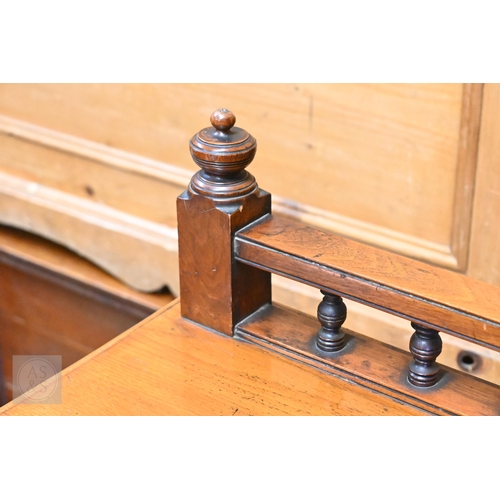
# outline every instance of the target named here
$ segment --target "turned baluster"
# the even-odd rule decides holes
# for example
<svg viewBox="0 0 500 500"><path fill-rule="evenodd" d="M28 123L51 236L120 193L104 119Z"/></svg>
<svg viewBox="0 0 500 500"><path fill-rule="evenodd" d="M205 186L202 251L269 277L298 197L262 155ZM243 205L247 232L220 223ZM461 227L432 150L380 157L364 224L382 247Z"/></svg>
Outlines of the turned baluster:
<svg viewBox="0 0 500 500"><path fill-rule="evenodd" d="M317 334L316 341L317 347L323 351L330 352L335 352L341 350L345 344L345 335L341 328L346 319L347 313L347 308L341 297L321 290L321 292L324 296L318 307L317 316L319 321L322 326Z"/></svg>
<svg viewBox="0 0 500 500"><path fill-rule="evenodd" d="M438 331L433 329L427 328L419 324L412 322L411 324L415 331L410 340L410 350L414 358L409 365L409 372L408 379L411 384L420 387L431 387L437 383L439 376L439 365L435 362L442 350L442 341Z"/></svg>

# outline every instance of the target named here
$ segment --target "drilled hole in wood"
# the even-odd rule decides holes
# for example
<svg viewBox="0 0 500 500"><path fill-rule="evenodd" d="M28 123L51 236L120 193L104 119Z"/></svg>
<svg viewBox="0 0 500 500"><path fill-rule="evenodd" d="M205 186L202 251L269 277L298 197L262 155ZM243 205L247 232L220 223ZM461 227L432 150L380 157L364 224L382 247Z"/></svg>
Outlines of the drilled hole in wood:
<svg viewBox="0 0 500 500"><path fill-rule="evenodd" d="M479 367L481 363L481 358L477 354L465 351L461 351L458 355L457 360L458 366L463 370L468 372L472 372L476 371Z"/></svg>

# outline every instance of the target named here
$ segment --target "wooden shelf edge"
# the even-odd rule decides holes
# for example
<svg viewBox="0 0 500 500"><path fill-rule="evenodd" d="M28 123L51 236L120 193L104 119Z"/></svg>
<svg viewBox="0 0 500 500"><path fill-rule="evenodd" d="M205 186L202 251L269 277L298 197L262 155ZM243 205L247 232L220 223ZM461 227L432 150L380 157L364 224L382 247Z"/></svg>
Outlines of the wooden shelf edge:
<svg viewBox="0 0 500 500"><path fill-rule="evenodd" d="M132 327L79 360L68 367L50 379L47 379L46 386L50 386L50 384L55 383L62 378L70 374L90 361L93 360L112 348L134 332L179 303L179 299L175 299ZM0 408L0 416L1 416L18 405L22 404L27 397L24 393L23 395L9 402Z"/></svg>
<svg viewBox="0 0 500 500"><path fill-rule="evenodd" d="M472 376L441 366L441 378L433 388L416 388L407 381L408 366L412 358L411 354L389 345L349 330L344 330L348 339L346 346L339 353L323 353L315 345L315 338L319 325L316 318L280 305L275 304L263 308L239 324L236 329L236 335L240 338L304 363L389 396L399 401L421 409L435 415L500 415L500 387Z"/></svg>

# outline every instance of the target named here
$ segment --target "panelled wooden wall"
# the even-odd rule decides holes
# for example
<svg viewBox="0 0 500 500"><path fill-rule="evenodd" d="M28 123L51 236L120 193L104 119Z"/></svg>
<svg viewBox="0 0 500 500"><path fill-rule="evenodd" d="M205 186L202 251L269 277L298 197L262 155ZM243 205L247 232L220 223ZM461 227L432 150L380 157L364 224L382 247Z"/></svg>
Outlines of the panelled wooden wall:
<svg viewBox="0 0 500 500"><path fill-rule="evenodd" d="M208 124L212 110L226 106L237 115L237 124L258 138L258 154L249 169L263 188L274 194L273 210L346 236L500 285L500 267L498 225L500 213L500 85L488 84L251 84L69 84L0 85L0 222L26 229L68 246L138 290L153 291L167 285L175 294L178 290L175 218L175 199L184 189L196 168L187 150L190 136ZM275 279L275 298L310 312L317 306L317 292L292 287L283 280ZM404 327L391 319L378 319L354 304L350 321L383 337ZM405 335L394 334L395 338L406 341Z"/></svg>

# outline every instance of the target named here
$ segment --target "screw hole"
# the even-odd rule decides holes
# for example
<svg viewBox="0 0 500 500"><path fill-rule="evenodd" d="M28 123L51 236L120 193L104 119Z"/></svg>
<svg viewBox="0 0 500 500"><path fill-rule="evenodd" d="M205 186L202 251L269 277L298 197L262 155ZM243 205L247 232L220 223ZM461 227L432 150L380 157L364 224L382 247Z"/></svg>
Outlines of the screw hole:
<svg viewBox="0 0 500 500"><path fill-rule="evenodd" d="M463 370L470 373L476 371L479 367L481 363L481 358L477 354L465 351L461 351L458 355L457 360L458 366Z"/></svg>

